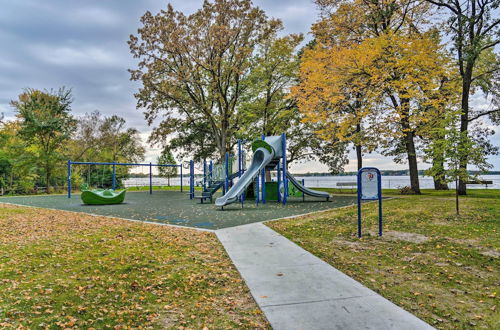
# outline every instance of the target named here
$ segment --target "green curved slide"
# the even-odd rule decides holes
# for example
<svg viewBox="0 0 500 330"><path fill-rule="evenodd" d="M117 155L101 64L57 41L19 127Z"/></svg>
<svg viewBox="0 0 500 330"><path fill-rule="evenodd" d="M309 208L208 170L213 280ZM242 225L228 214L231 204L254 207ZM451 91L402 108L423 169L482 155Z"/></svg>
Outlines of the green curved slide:
<svg viewBox="0 0 500 330"><path fill-rule="evenodd" d="M116 192L111 190L86 190L81 192L81 198L84 204L93 205L102 205L119 204L124 202L126 190L120 192Z"/></svg>

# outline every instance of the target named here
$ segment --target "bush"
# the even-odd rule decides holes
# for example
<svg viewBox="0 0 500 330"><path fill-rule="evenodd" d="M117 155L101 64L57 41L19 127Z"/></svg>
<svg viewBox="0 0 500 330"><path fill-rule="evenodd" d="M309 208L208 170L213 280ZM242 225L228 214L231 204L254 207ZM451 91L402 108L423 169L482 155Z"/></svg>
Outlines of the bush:
<svg viewBox="0 0 500 330"><path fill-rule="evenodd" d="M399 187L399 193L402 195L414 195L415 193L411 188L410 186L402 186L404 187Z"/></svg>

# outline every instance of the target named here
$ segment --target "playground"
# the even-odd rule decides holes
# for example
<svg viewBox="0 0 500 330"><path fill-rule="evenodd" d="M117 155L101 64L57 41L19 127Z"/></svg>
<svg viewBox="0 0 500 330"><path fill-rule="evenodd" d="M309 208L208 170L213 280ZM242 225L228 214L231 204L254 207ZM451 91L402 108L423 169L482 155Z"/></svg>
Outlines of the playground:
<svg viewBox="0 0 500 330"><path fill-rule="evenodd" d="M66 195L30 196L4 197L0 198L0 202L36 207L88 213L92 214L174 225L207 229L217 229L270 220L295 216L355 204L357 197L349 196L339 196L328 202L323 199L306 196L304 200L300 197L290 197L286 205L270 201L258 205L252 200L245 201L243 209L239 203L227 207L223 211L211 204L190 200L188 194L174 191L153 191L152 195L148 191L140 192L132 192L128 191L125 203L110 205L86 205L82 203L79 194L73 194L69 200Z"/></svg>

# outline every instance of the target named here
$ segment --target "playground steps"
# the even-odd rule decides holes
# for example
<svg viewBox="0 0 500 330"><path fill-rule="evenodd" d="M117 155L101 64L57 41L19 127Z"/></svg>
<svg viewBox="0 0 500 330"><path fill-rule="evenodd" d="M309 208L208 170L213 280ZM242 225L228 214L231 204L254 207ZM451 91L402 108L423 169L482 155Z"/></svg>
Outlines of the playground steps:
<svg viewBox="0 0 500 330"><path fill-rule="evenodd" d="M205 200L210 199L211 204L213 199L213 194L224 185L225 181L212 181L210 185L209 185L203 190L202 194L198 196L194 196L195 199L199 199L202 204ZM228 180L232 180L238 176L238 173L234 173L230 175L229 174Z"/></svg>
<svg viewBox="0 0 500 330"><path fill-rule="evenodd" d="M205 188L202 193L201 196L194 196L195 199L200 199L200 201L203 205L204 200L210 199L211 204L213 199L213 195L224 183L224 181L213 181L210 185Z"/></svg>

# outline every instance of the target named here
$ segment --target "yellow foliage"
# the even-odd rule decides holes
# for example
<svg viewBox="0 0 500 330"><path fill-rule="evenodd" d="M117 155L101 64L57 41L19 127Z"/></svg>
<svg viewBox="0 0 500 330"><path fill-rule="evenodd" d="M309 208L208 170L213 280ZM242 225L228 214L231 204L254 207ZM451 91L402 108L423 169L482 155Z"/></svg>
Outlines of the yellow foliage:
<svg viewBox="0 0 500 330"><path fill-rule="evenodd" d="M432 33L403 35L389 32L381 35L367 38L357 43L335 44L320 43L305 51L301 68L301 83L292 90L293 95L297 98L300 110L304 113L307 121L325 124L321 132L325 140L334 136L342 140L368 145L383 137L394 138L405 133L400 125L402 121L408 121L411 129L419 134L423 134L427 125L440 118L455 100L456 90L449 58L445 54L444 50ZM353 127L363 124L363 134L353 134Z"/></svg>

